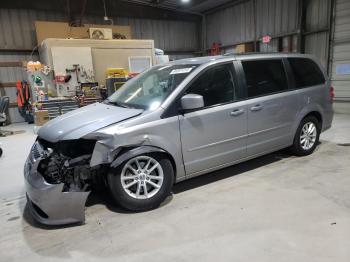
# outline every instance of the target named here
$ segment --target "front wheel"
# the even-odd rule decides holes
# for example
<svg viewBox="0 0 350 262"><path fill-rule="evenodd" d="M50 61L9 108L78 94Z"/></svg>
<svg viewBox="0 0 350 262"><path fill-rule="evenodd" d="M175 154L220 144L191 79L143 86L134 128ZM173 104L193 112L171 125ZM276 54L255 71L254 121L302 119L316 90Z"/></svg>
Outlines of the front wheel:
<svg viewBox="0 0 350 262"><path fill-rule="evenodd" d="M126 161L118 167L110 170L108 177L108 183L112 196L117 203L126 209L133 211L143 211L152 209L158 207L165 199L171 193L171 189L174 181L174 173L172 165L169 159L161 155L149 155L148 154L134 157Z"/></svg>
<svg viewBox="0 0 350 262"><path fill-rule="evenodd" d="M299 156L303 156L311 154L315 149L319 141L319 138L321 129L319 121L316 118L312 116L308 116L303 119L300 124L297 130L292 147L291 148L293 153Z"/></svg>

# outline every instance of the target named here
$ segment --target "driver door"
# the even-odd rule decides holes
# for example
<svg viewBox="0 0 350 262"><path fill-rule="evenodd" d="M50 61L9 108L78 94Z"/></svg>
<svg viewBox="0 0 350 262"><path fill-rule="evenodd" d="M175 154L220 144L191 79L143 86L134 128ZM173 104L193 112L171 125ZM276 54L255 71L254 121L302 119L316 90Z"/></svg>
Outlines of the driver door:
<svg viewBox="0 0 350 262"><path fill-rule="evenodd" d="M216 65L202 72L197 79L192 82L186 92L186 94L195 94L202 95L204 100L204 107L193 112L188 112L180 116L180 129L182 146L184 163L187 175L189 175L221 167L239 160L246 156L247 131L247 110L246 101L242 101L244 98L243 92L238 87L237 81L235 81L233 63L232 62L224 64Z"/></svg>

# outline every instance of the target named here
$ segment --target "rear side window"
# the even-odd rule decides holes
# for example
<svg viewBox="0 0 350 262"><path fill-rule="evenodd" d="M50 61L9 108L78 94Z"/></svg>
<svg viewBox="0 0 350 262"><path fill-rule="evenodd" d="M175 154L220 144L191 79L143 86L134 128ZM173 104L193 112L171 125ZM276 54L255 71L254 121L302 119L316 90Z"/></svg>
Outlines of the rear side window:
<svg viewBox="0 0 350 262"><path fill-rule="evenodd" d="M272 59L270 60L260 60L242 61L242 65L244 70L246 79L247 87L248 98L249 98L267 95L280 92L288 89L288 84L282 60L280 59Z"/></svg>
<svg viewBox="0 0 350 262"><path fill-rule="evenodd" d="M296 88L302 88L317 85L323 84L325 83L325 79L318 65L313 61L309 59L305 58L288 58L288 60L291 66L292 71L294 75L296 86Z"/></svg>

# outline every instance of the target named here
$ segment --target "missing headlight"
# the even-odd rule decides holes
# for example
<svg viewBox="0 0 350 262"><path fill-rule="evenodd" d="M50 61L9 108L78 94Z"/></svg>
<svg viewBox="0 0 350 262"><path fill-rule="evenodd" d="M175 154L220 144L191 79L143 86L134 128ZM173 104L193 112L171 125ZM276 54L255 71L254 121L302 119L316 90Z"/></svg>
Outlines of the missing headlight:
<svg viewBox="0 0 350 262"><path fill-rule="evenodd" d="M90 162L92 154L96 141L83 139L62 141L55 143L51 143L45 140L39 139L40 145L47 150L52 150L50 156L42 160L38 166L38 170L43 176L46 181L51 184L55 184L64 183L64 191L87 191L96 179L95 178L101 168L99 166L92 168L90 166Z"/></svg>

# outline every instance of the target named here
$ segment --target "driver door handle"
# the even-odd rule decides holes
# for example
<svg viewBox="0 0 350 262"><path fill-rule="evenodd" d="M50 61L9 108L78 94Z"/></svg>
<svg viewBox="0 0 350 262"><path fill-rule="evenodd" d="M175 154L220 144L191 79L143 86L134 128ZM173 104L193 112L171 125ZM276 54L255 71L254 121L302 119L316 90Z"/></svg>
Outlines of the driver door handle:
<svg viewBox="0 0 350 262"><path fill-rule="evenodd" d="M236 109L230 112L231 117L232 116L238 116L244 113L244 110L240 109Z"/></svg>
<svg viewBox="0 0 350 262"><path fill-rule="evenodd" d="M259 104L257 104L249 109L252 111L259 111L263 109L263 105Z"/></svg>

